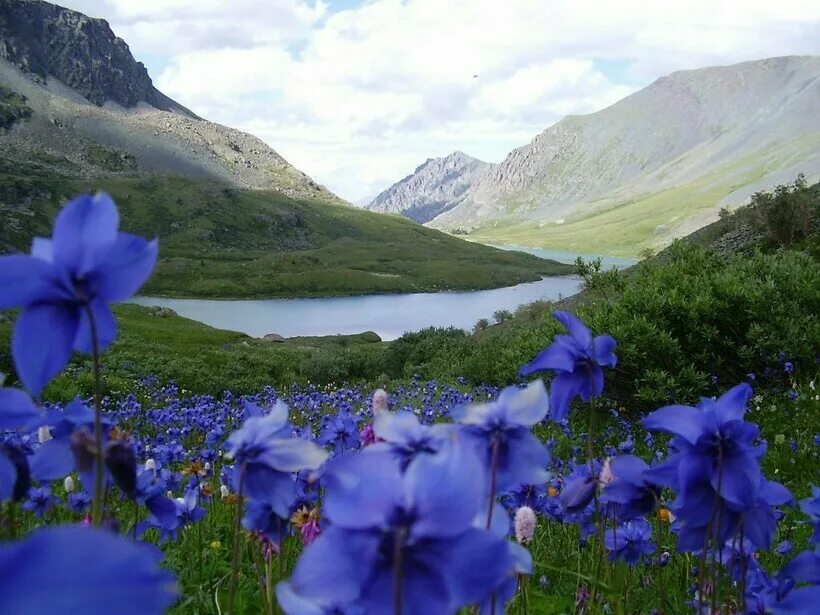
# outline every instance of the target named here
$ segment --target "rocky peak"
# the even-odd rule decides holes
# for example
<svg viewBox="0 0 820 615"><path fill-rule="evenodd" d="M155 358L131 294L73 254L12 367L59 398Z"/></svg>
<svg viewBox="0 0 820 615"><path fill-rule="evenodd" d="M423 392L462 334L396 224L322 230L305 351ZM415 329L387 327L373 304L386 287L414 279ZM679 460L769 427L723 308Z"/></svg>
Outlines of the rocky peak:
<svg viewBox="0 0 820 615"><path fill-rule="evenodd" d="M101 106L107 101L112 101L124 107L133 107L143 101L158 109L177 112L194 117L191 112L164 95L155 88L144 65L134 59L127 44L115 35L105 20L91 18L81 13L39 0L0 0L0 55L37 81L45 83L48 76L56 78L79 93L95 105Z"/></svg>
<svg viewBox="0 0 820 615"><path fill-rule="evenodd" d="M427 222L456 205L467 190L494 165L469 156L460 150L443 157L429 159L416 168L414 172L378 195L366 208L370 210L385 213L397 213L422 223Z"/></svg>

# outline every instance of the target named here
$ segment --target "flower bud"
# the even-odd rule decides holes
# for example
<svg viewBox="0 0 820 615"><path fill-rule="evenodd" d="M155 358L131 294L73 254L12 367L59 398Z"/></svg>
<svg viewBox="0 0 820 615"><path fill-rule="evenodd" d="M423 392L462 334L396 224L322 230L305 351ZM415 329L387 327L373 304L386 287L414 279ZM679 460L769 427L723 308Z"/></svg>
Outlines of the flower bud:
<svg viewBox="0 0 820 615"><path fill-rule="evenodd" d="M221 499L224 499L230 495L230 491L228 487L224 484L220 486L220 491Z"/></svg>
<svg viewBox="0 0 820 615"><path fill-rule="evenodd" d="M132 446L126 440L112 440L108 445L106 449L105 462L108 469L118 487L129 497L133 497L136 487L137 480L136 473L136 455Z"/></svg>
<svg viewBox="0 0 820 615"><path fill-rule="evenodd" d="M145 470L150 470L155 471L156 469L156 463L154 459L150 458L145 461Z"/></svg>
<svg viewBox="0 0 820 615"><path fill-rule="evenodd" d="M517 509L514 519L514 525L516 540L523 545L529 544L533 539L537 521L533 509L527 506L523 506Z"/></svg>
<svg viewBox="0 0 820 615"><path fill-rule="evenodd" d="M609 456L605 461L599 475L598 481L601 488L603 488L610 484L615 478L611 466L611 459Z"/></svg>
<svg viewBox="0 0 820 615"><path fill-rule="evenodd" d="M207 472L210 471L212 466L211 466L210 462L205 462L204 466L203 466L205 471Z"/></svg>
<svg viewBox="0 0 820 615"><path fill-rule="evenodd" d="M75 485L73 478L70 475L65 477L63 485L66 493L70 493L74 491Z"/></svg>
<svg viewBox="0 0 820 615"><path fill-rule="evenodd" d="M584 509L594 497L596 485L596 479L589 477L582 477L572 481L566 485L560 496L561 503L565 511L570 512L576 512Z"/></svg>

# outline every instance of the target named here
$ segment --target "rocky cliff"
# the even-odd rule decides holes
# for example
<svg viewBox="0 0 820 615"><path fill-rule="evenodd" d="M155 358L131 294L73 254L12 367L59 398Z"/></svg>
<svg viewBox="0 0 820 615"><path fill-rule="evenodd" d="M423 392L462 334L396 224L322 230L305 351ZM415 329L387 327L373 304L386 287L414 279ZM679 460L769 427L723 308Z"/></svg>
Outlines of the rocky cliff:
<svg viewBox="0 0 820 615"><path fill-rule="evenodd" d="M493 165L474 158L462 152L458 151L445 157L429 159L421 165L411 174L378 195L366 208L372 211L384 213L396 213L422 223L427 222L458 204L463 196Z"/></svg>

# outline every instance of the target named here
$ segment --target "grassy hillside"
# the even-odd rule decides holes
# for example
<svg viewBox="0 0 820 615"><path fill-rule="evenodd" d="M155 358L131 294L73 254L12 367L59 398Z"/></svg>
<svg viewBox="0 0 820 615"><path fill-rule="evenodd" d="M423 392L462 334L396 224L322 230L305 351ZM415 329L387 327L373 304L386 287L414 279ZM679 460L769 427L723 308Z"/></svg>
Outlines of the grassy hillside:
<svg viewBox="0 0 820 615"><path fill-rule="evenodd" d="M103 189L111 193L120 207L123 228L142 235L160 237L160 262L144 293L168 296L229 297L286 297L493 288L571 272L568 266L519 253L506 252L453 238L396 216L379 215L346 206L292 199L275 192L249 191L177 177L135 177L126 175L81 179L54 170L58 161L48 159L24 164L0 158L0 251L26 250L33 235L48 234L52 218L67 198L82 192Z"/></svg>

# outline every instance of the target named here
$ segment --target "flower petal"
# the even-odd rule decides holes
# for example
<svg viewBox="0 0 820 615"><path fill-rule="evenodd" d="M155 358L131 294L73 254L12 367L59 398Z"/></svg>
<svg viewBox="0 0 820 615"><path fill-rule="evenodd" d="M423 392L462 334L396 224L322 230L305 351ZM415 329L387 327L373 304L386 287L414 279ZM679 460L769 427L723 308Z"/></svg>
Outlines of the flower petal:
<svg viewBox="0 0 820 615"><path fill-rule="evenodd" d="M27 255L12 255L8 256L0 256L0 309L19 307L25 307L33 303L44 301L54 301L70 298L70 295L60 281L58 273L50 263Z"/></svg>
<svg viewBox="0 0 820 615"><path fill-rule="evenodd" d="M670 405L657 410L644 417L641 422L644 428L650 431L658 431L679 436L691 444L695 444L703 432L705 423L704 414L701 410L690 406L682 405Z"/></svg>
<svg viewBox="0 0 820 615"><path fill-rule="evenodd" d="M99 352L104 350L116 339L117 327L116 320L107 303L99 298L89 304L94 320ZM80 319L76 337L74 343L74 349L79 352L89 354L93 352L93 341L88 313L84 307L80 311Z"/></svg>
<svg viewBox="0 0 820 615"><path fill-rule="evenodd" d="M71 526L59 526L37 530L26 538L0 546L0 593L3 597L3 613L82 613L86 615L101 615L110 613L115 603L118 615L158 615L174 601L177 593L172 575L160 568L161 553L155 547L135 542L104 530Z"/></svg>
<svg viewBox="0 0 820 615"><path fill-rule="evenodd" d="M617 363L617 358L614 353L617 343L614 338L608 335L602 335L594 338L593 343L593 356L600 367L614 367Z"/></svg>
<svg viewBox="0 0 820 615"><path fill-rule="evenodd" d="M719 422L721 425L730 421L739 421L743 419L748 401L750 400L753 394L752 388L745 382L734 387L719 397L712 405Z"/></svg>
<svg viewBox="0 0 820 615"><path fill-rule="evenodd" d="M550 391L550 405L551 419L556 422L560 422L566 418L569 412L571 399L577 394L583 380L582 374L566 373L558 373L554 378L551 384Z"/></svg>
<svg viewBox="0 0 820 615"><path fill-rule="evenodd" d="M27 308L17 319L12 337L12 352L18 376L33 395L38 396L49 381L64 369L71 357L73 345L79 323L78 307L59 304L36 304Z"/></svg>
<svg viewBox="0 0 820 615"><path fill-rule="evenodd" d="M543 420L549 411L549 399L544 384L542 380L535 380L524 388L514 386L506 387L499 395L497 402L504 410L508 423L530 427Z"/></svg>
<svg viewBox="0 0 820 615"><path fill-rule="evenodd" d="M21 390L9 388L0 388L0 430L12 430L27 426L37 419L42 416L29 396Z"/></svg>
<svg viewBox="0 0 820 615"><path fill-rule="evenodd" d="M563 311L554 311L553 315L568 331L573 339L577 342L582 349L588 349L592 343L592 336L590 331L583 322L571 313Z"/></svg>
<svg viewBox="0 0 820 615"><path fill-rule="evenodd" d="M520 368L519 374L522 378L538 372L550 370L563 371L568 372L574 370L575 362L584 355L576 344L573 339L565 335L558 335L552 344L543 350L531 361Z"/></svg>
<svg viewBox="0 0 820 615"><path fill-rule="evenodd" d="M52 240L53 244L53 254L56 264L75 275L85 275L93 269L116 239L119 222L119 215L113 200L106 194L101 192L94 195L82 195L69 202L60 212L55 220Z"/></svg>
<svg viewBox="0 0 820 615"><path fill-rule="evenodd" d="M94 294L111 303L123 301L134 295L149 277L155 266L158 253L158 242L154 240L149 242L140 237L125 233L119 233L114 242L106 254L104 259L94 271L89 282Z"/></svg>
<svg viewBox="0 0 820 615"><path fill-rule="evenodd" d="M323 476L326 490L323 507L325 516L338 526L354 529L368 529L386 525L389 517L402 500L402 478L398 462L391 453L384 451L367 452L357 454L347 454L333 459L328 465ZM367 502L367 506L361 506L361 502Z"/></svg>

